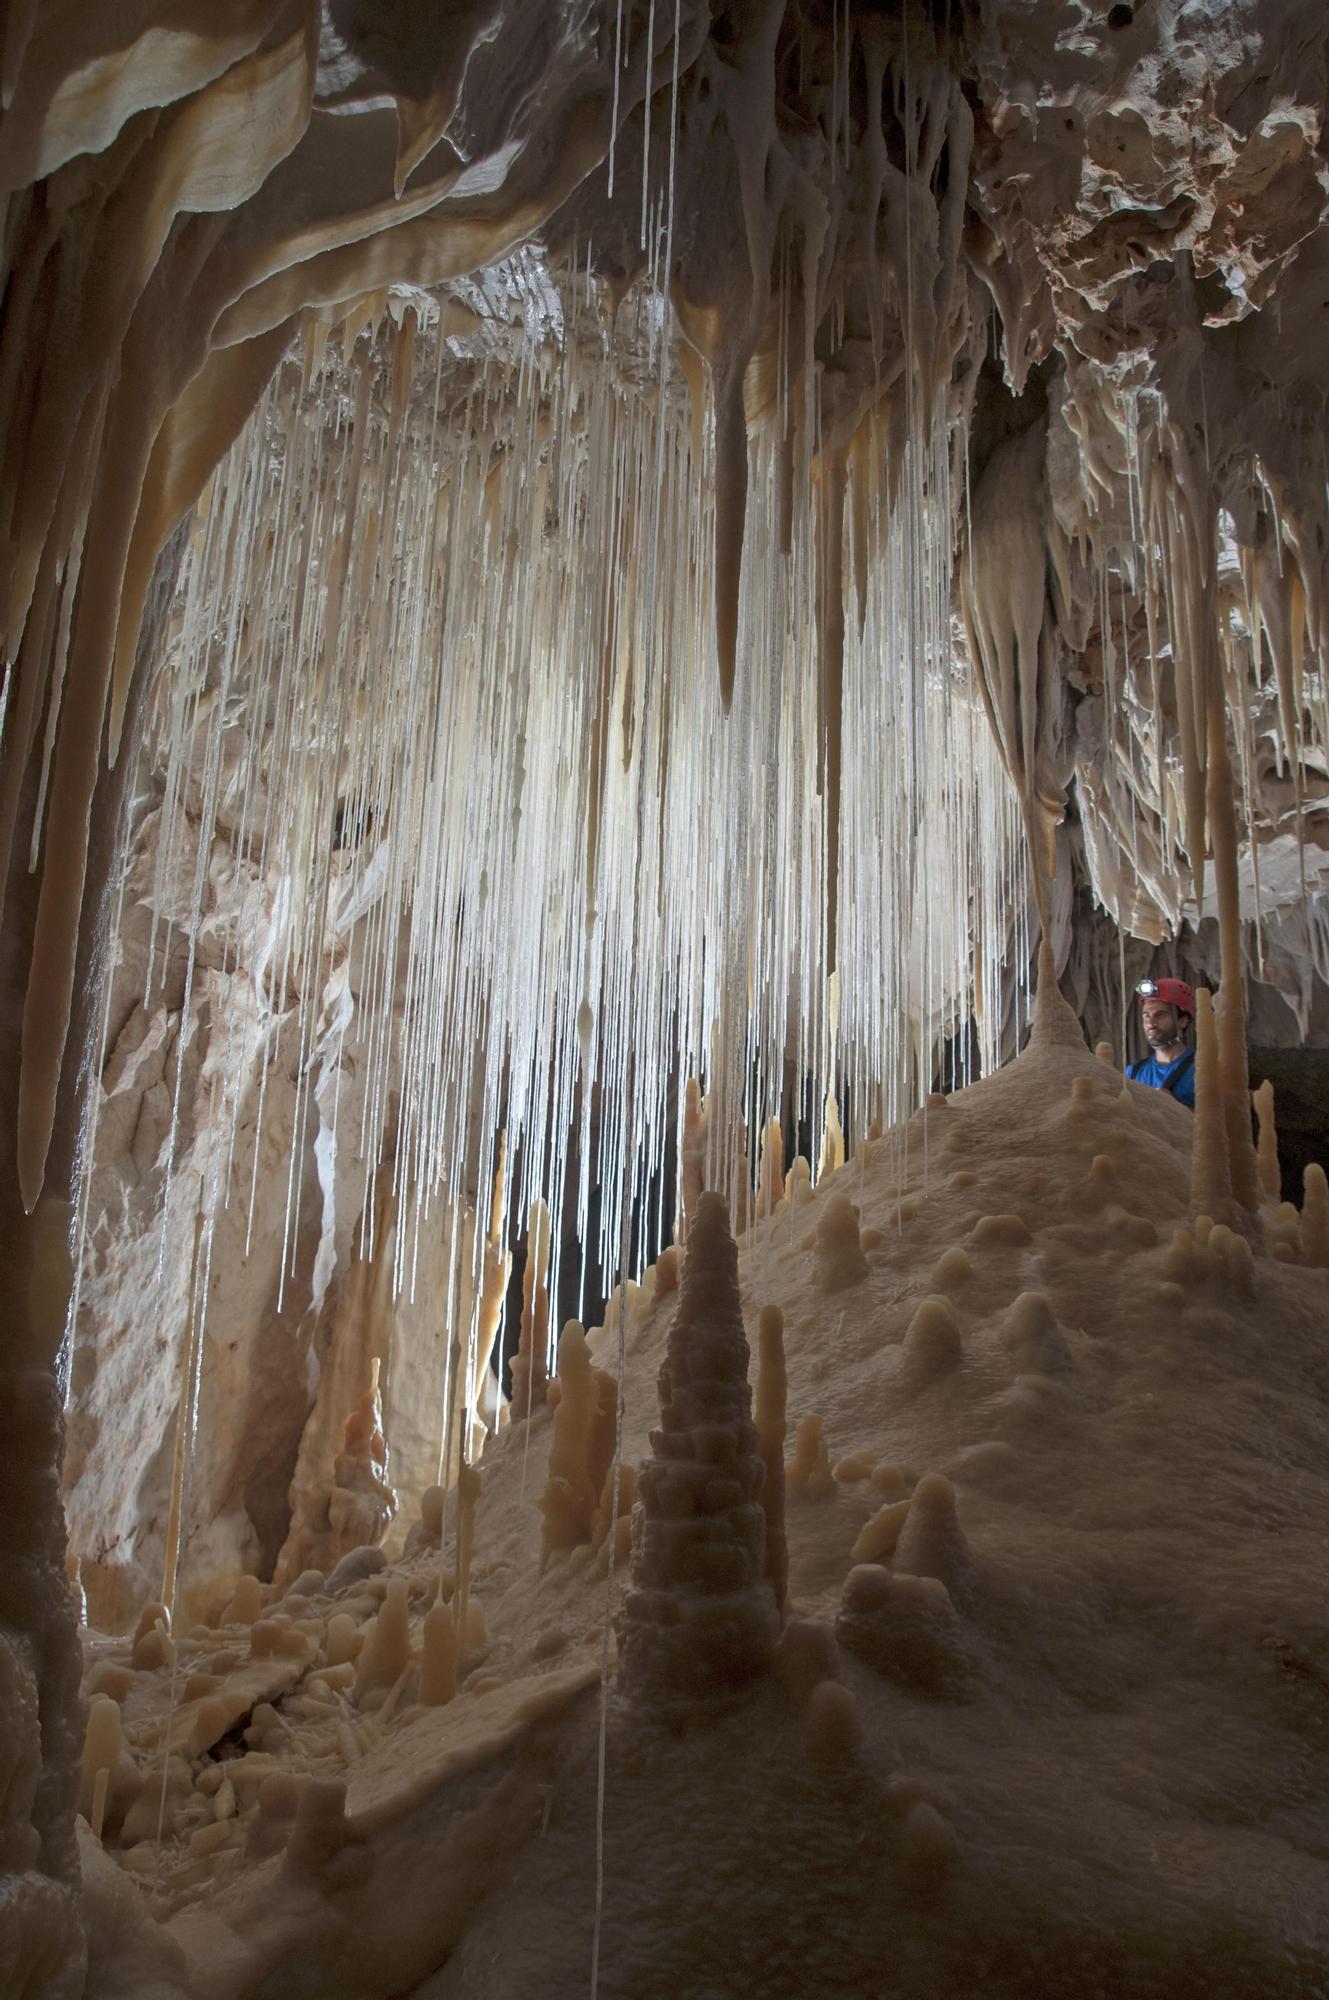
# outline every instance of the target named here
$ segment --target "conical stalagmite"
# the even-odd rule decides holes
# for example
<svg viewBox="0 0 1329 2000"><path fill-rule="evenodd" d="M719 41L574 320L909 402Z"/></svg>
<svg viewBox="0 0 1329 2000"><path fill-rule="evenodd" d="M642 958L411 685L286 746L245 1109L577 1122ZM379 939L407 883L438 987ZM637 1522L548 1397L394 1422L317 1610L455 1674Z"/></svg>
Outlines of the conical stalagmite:
<svg viewBox="0 0 1329 2000"><path fill-rule="evenodd" d="M1277 1203L1281 1196L1281 1172L1278 1153L1275 1111L1275 1094L1273 1084L1266 1079L1252 1095L1258 1121L1258 1141L1257 1154L1258 1176L1261 1195L1266 1201Z"/></svg>
<svg viewBox="0 0 1329 2000"><path fill-rule="evenodd" d="M819 1282L823 1291L837 1291L861 1282L868 1275L869 1267L861 1246L859 1224L859 1210L844 1195L835 1194L821 1204L816 1233L816 1260Z"/></svg>
<svg viewBox="0 0 1329 2000"><path fill-rule="evenodd" d="M775 1597L765 1573L765 1520L761 1503L764 1468L751 1412L748 1359L737 1280L737 1256L723 1199L707 1192L699 1200L687 1251L679 1300L659 1377L660 1425L652 1434L652 1457L641 1467L634 1518L631 1586L619 1618L620 1686L635 1702L678 1713L731 1699L770 1664L780 1629Z"/></svg>
<svg viewBox="0 0 1329 2000"><path fill-rule="evenodd" d="M845 1144L838 1100L833 1090L827 1092L824 1105L824 1131L818 1179L838 1170L845 1163Z"/></svg>
<svg viewBox="0 0 1329 2000"><path fill-rule="evenodd" d="M833 1497L835 1486L822 1419L817 1413L808 1413L796 1425L794 1457L786 1469L786 1488L788 1493L802 1497L825 1499Z"/></svg>
<svg viewBox="0 0 1329 2000"><path fill-rule="evenodd" d="M763 1219L772 1214L784 1191L783 1137L779 1119L772 1118L765 1127L762 1137L756 1204L757 1219Z"/></svg>
<svg viewBox="0 0 1329 2000"><path fill-rule="evenodd" d="M1030 1036L1030 1047L1065 1046L1087 1053L1083 1028L1074 1011L1061 993L1053 950L1045 936L1039 946L1035 1004Z"/></svg>
<svg viewBox="0 0 1329 2000"><path fill-rule="evenodd" d="M571 1319L565 1327L559 1341L558 1379L561 1393L555 1412L546 1486L537 1503L542 1516L542 1545L545 1551L568 1549L592 1539L593 1520L614 1453L616 1385L612 1376L593 1367L585 1334L579 1322Z"/></svg>
<svg viewBox="0 0 1329 2000"><path fill-rule="evenodd" d="M1316 1163L1310 1163L1305 1167L1303 1176L1304 1198L1301 1220L1302 1249L1307 1263L1329 1269L1329 1181L1323 1168Z"/></svg>
<svg viewBox="0 0 1329 2000"><path fill-rule="evenodd" d="M456 1692L458 1637L452 1609L447 1604L435 1603L424 1619L418 1699L422 1706L442 1706L452 1700Z"/></svg>
<svg viewBox="0 0 1329 2000"><path fill-rule="evenodd" d="M410 1658L408 1588L405 1578L395 1576L389 1584L383 1605L369 1628L359 1657L355 1684L357 1696L375 1687L389 1686L404 1670Z"/></svg>
<svg viewBox="0 0 1329 2000"><path fill-rule="evenodd" d="M942 1474L928 1473L919 1481L913 1493L895 1552L895 1569L898 1574L933 1578L944 1584L956 1605L962 1609L973 1599L976 1583L973 1559L958 1517L955 1488Z"/></svg>
<svg viewBox="0 0 1329 2000"><path fill-rule="evenodd" d="M934 1380L959 1366L963 1358L962 1340L959 1325L949 1301L940 1295L927 1295L919 1303L907 1327L901 1351L900 1382L902 1387L912 1390L922 1389Z"/></svg>
<svg viewBox="0 0 1329 2000"><path fill-rule="evenodd" d="M999 1330L999 1338L1022 1372L1052 1376L1070 1372L1075 1365L1071 1351L1046 1295L1036 1291L1027 1291L1018 1295L1005 1316Z"/></svg>

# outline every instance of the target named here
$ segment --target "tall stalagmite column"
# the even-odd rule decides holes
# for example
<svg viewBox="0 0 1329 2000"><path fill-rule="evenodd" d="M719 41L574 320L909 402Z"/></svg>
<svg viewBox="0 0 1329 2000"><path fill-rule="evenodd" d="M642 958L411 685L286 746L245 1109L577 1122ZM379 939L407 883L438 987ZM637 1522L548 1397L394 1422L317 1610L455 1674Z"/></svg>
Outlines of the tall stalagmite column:
<svg viewBox="0 0 1329 2000"><path fill-rule="evenodd" d="M732 1698L769 1664L780 1629L774 1594L763 1573L765 1525L760 1499L763 1471L748 1382L749 1350L743 1326L737 1278L737 1256L723 1199L709 1191L701 1196L691 1226L680 1296L659 1378L661 1423L651 1436L653 1456L641 1470L634 1517L631 1584L619 1622L621 1688L631 1699L676 1714Z"/></svg>

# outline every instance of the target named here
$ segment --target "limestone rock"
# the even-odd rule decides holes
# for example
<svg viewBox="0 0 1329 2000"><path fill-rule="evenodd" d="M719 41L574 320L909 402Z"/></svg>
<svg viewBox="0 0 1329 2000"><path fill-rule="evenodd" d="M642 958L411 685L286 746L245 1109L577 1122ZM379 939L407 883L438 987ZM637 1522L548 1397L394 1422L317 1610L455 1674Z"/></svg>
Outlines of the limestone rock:
<svg viewBox="0 0 1329 2000"><path fill-rule="evenodd" d="M678 1713L732 1699L772 1661L778 1633L778 1611L764 1568L763 1466L751 1413L746 1340L737 1285L737 1257L723 1200L709 1192L698 1199L690 1232L679 1300L659 1377L660 1425L652 1434L653 1457L640 1468L633 1518L631 1585L619 1620L620 1686L630 1699Z"/></svg>

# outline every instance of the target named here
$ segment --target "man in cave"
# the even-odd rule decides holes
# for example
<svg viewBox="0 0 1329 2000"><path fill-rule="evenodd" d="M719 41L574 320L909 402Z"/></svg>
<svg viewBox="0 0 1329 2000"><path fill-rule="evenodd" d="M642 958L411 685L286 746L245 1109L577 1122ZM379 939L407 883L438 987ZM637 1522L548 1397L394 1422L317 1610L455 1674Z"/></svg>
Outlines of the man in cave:
<svg viewBox="0 0 1329 2000"><path fill-rule="evenodd" d="M1195 998L1192 986L1178 979L1141 980L1136 989L1149 1055L1127 1067L1127 1078L1169 1092L1190 1109L1195 1109L1195 1056L1184 1040L1195 1019Z"/></svg>

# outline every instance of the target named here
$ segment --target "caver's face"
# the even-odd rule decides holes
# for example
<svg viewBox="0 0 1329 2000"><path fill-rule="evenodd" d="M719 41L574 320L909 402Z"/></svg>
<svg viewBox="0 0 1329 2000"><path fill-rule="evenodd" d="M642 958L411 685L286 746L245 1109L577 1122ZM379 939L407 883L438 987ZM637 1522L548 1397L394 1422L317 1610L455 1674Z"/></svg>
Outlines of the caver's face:
<svg viewBox="0 0 1329 2000"><path fill-rule="evenodd" d="M1171 1004L1155 998L1149 998L1143 1002L1141 1011L1145 1036L1151 1047L1165 1049L1172 1046L1181 1039L1178 1011Z"/></svg>

